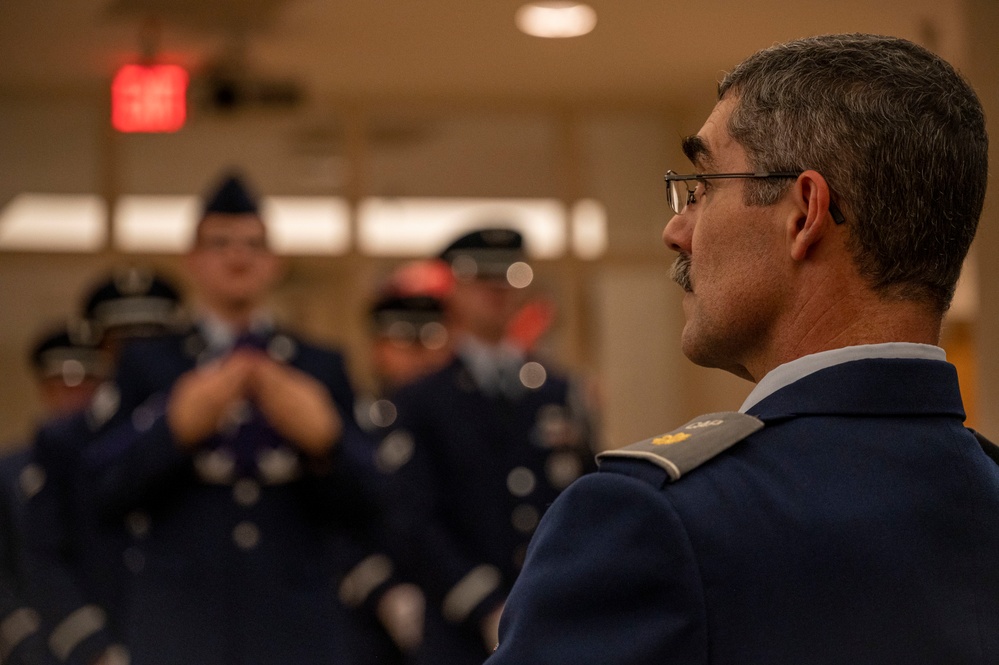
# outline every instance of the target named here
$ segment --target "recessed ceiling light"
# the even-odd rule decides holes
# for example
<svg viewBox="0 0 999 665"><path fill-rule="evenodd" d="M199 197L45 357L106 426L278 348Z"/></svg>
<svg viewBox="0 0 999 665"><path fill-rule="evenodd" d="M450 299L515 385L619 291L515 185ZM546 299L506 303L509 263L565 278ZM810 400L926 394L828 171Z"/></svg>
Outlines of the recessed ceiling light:
<svg viewBox="0 0 999 665"><path fill-rule="evenodd" d="M535 2L523 5L516 13L515 20L518 27L522 32L533 36L551 38L564 38L584 35L592 31L596 23L596 12L588 5L576 2L555 0Z"/></svg>

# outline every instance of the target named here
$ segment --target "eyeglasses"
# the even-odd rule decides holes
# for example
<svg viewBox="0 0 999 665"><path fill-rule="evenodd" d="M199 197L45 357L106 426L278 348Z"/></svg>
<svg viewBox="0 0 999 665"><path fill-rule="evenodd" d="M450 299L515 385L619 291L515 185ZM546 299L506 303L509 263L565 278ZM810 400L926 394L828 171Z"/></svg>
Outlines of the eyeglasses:
<svg viewBox="0 0 999 665"><path fill-rule="evenodd" d="M667 201L672 211L677 215L681 214L688 205L696 201L697 186L707 180L716 179L761 179L796 178L803 172L775 172L741 173L695 174L683 175L670 170L665 174ZM837 225L844 223L845 219L838 207L830 201L829 211ZM692 190L689 185L690 180L697 182Z"/></svg>

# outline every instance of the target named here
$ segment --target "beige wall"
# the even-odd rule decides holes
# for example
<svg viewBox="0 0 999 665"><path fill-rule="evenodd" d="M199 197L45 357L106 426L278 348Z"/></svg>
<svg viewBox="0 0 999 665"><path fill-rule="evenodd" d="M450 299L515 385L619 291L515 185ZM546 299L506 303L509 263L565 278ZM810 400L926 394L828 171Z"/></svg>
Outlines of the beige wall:
<svg viewBox="0 0 999 665"><path fill-rule="evenodd" d="M966 0L965 20L968 37L967 60L964 69L977 89L985 108L990 131L990 182L983 216L975 243L979 305L974 327L976 366L975 419L971 424L994 440L999 440L999 356L999 263L996 259L999 254L999 183L996 176L999 163L999 49L996 45L996 35L999 30L999 4L992 0Z"/></svg>
<svg viewBox="0 0 999 665"><path fill-rule="evenodd" d="M682 323L679 290L666 275L673 255L661 245L660 233L667 219L662 180L664 170L683 163L678 137L696 131L713 104L713 83L706 80L703 94L683 108L573 104L558 107L488 103L421 103L379 101L377 105L328 101L293 115L250 114L229 122L205 119L176 136L114 137L104 127L101 100L15 97L0 100L0 203L19 191L100 192L110 200L123 193L199 193L226 164L241 164L266 194L339 194L355 201L370 194L513 196L595 197L607 205L611 246L606 256L595 263L564 258L539 264L539 281L555 296L561 311L546 347L565 365L598 379L603 397L606 445L617 446L663 431L700 413L737 408L752 386L719 371L696 368L679 353L678 338ZM24 357L36 328L75 309L85 286L112 265L128 261L152 262L184 282L176 257L135 257L108 252L92 256L0 252L0 367L0 441L13 441L28 435L39 412ZM376 278L396 262L352 256L291 259L275 304L282 316L311 336L346 348L358 384L369 385L363 314L366 295ZM996 293L999 246L996 197L992 192L978 242L980 299L950 335L969 396L976 396L974 424L999 438L999 415L988 407L999 398L999 314ZM999 117L999 53L993 44L999 6L992 0L967 0L967 44L950 36L940 49L965 69L981 92L992 120Z"/></svg>

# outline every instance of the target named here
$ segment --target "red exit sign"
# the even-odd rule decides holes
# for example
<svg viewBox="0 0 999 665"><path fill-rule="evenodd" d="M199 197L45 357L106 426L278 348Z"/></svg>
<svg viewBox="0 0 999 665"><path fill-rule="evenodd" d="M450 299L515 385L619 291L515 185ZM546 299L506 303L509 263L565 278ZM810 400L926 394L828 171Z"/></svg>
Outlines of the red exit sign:
<svg viewBox="0 0 999 665"><path fill-rule="evenodd" d="M112 83L112 126L120 132L174 132L182 127L186 119L186 95L189 77L187 72L180 66L163 64L155 65L143 65L134 64L123 66L116 74Z"/></svg>

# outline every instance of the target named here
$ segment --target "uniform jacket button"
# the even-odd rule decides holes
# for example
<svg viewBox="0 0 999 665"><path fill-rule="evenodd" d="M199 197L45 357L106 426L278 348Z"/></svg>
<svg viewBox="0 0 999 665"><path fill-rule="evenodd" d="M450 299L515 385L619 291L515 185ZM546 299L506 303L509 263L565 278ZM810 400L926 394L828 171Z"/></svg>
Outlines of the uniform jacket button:
<svg viewBox="0 0 999 665"><path fill-rule="evenodd" d="M260 531L257 525L249 521L242 521L234 527L232 535L235 543L240 549L249 550L256 548L260 540Z"/></svg>

